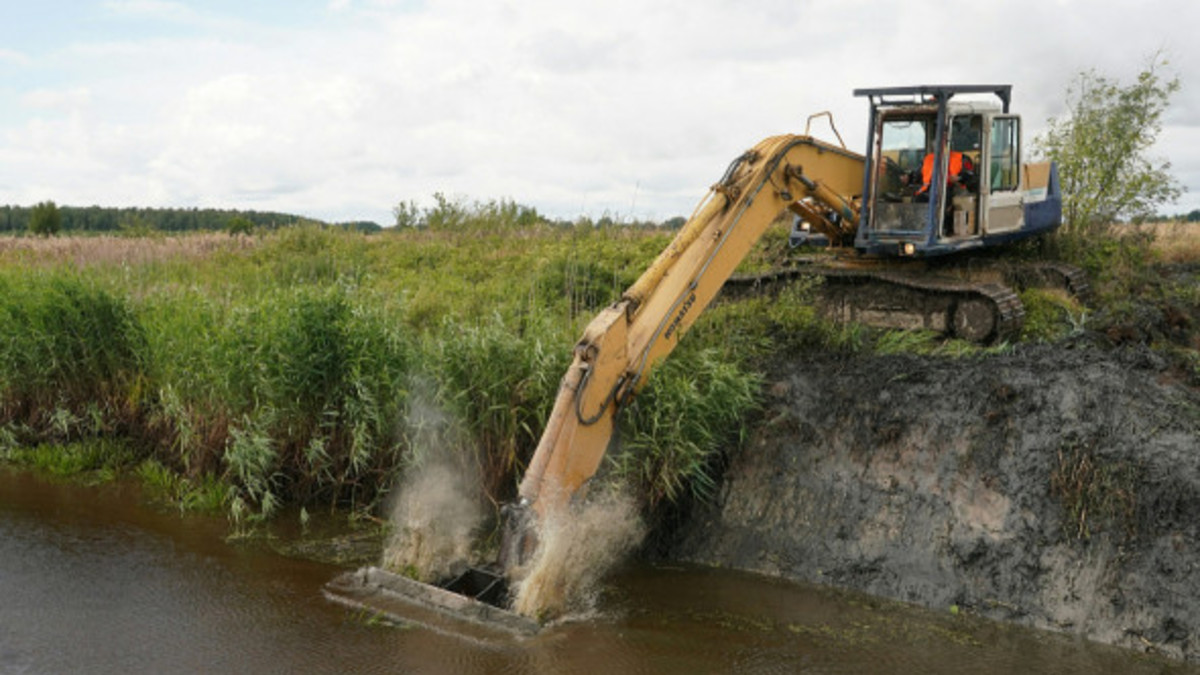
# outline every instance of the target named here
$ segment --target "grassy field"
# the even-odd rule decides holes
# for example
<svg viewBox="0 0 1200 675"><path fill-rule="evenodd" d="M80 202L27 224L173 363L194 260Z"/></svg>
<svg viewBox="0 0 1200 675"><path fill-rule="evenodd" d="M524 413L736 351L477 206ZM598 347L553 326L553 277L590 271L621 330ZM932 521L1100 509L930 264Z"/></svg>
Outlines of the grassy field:
<svg viewBox="0 0 1200 675"><path fill-rule="evenodd" d="M1193 263L1200 262L1200 224L1177 221L1143 225L1136 228L1137 232L1152 238L1151 249L1159 260L1168 263Z"/></svg>
<svg viewBox="0 0 1200 675"><path fill-rule="evenodd" d="M374 507L401 470L431 448L420 447L429 415L413 415L413 409L441 411L437 419L472 441L466 451L481 470L482 492L495 501L509 498L538 437L579 332L596 311L616 299L674 234L654 228L518 225L476 213L454 232L413 230L371 236L312 228L289 229L256 237L206 234L148 238L0 239L0 453L11 461L50 466L52 459L30 447L90 447L94 439L116 440L122 463L184 495L189 485L206 486L236 519L268 517L284 504ZM622 455L611 460L609 478L634 483L647 505L706 488L713 457L740 438L758 397L759 375L735 345L701 329L653 381L624 423ZM111 469L111 463L88 455L83 468ZM165 468L187 482L173 485L160 474Z"/></svg>
<svg viewBox="0 0 1200 675"><path fill-rule="evenodd" d="M587 321L631 284L675 233L657 227L552 225L486 206L460 209L452 226L368 235L303 227L256 235L199 234L175 237L0 238L0 458L64 472L71 467L110 473L125 466L181 503L226 510L237 520L269 517L284 504L372 509L379 504L401 470L431 451L422 438L466 437L462 460L480 467L480 493L494 504L509 498L540 434L573 344ZM882 332L825 323L812 310L812 289L798 286L778 297L720 303L705 314L622 420L621 452L609 457L605 477L633 485L645 507L712 490L712 468L748 434L770 357L807 350L884 353L914 352L955 357L982 353L976 348L922 334ZM1200 374L1194 324L1172 334L1172 311L1185 323L1200 318L1196 273L1166 278L1162 268L1200 260L1200 228L1181 225L1058 247L1090 270L1101 293L1091 308L1053 295L1028 294L1027 341L1055 341L1086 329L1119 337L1129 324ZM770 236L746 269L768 266L783 238ZM452 427L450 433L428 434L430 424Z"/></svg>

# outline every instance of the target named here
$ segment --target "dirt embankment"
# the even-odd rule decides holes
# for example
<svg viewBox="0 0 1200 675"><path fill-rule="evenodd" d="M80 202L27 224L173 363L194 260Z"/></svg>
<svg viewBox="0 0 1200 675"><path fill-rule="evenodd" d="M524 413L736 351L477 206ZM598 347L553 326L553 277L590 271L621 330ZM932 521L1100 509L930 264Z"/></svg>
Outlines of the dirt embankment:
<svg viewBox="0 0 1200 675"><path fill-rule="evenodd" d="M1064 347L1028 347L1006 356L956 360L903 356L840 360L826 357L799 357L776 372L762 429L727 469L718 499L694 513L672 554L678 558L853 589L937 608L958 608L998 619L1077 633L1098 641L1159 651L1200 662L1200 392L1177 380L1159 357L1143 347L1112 352Z"/></svg>

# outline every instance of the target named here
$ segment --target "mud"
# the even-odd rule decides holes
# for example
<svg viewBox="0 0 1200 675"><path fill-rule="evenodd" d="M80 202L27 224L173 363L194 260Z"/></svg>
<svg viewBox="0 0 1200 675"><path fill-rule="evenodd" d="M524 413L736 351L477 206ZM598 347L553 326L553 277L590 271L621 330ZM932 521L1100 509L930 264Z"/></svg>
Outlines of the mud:
<svg viewBox="0 0 1200 675"><path fill-rule="evenodd" d="M762 426L745 449L730 461L718 499L695 510L669 554L680 559L856 590L916 604L1078 634L1088 639L1200 661L1200 393L1178 379L1157 354L1143 347L1112 351L1068 346L1022 348L1008 355L962 359L904 356L841 359L824 356L797 357L776 369Z"/></svg>

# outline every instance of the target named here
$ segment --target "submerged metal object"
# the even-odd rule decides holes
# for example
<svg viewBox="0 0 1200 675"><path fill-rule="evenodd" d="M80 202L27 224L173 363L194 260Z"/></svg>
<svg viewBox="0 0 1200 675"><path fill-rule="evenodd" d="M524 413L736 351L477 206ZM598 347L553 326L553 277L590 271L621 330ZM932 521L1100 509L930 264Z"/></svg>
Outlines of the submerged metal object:
<svg viewBox="0 0 1200 675"><path fill-rule="evenodd" d="M505 609L503 605L507 600L507 587L503 577L486 569L472 568L440 585L427 584L372 566L342 574L325 585L323 592L327 599L352 608L364 610L403 624L417 624L439 632L483 640L506 636L530 636L539 632L540 626L536 621Z"/></svg>
<svg viewBox="0 0 1200 675"><path fill-rule="evenodd" d="M323 592L326 598L344 605L376 614L403 624L416 624L441 632L467 638L486 639L504 636L531 636L542 628L537 621L508 610L510 595L505 571L515 569L525 564L536 546L535 515L526 502L505 505L502 511L503 524L500 550L497 563L484 567L466 567L454 576L429 584L373 566L342 574L324 586Z"/></svg>

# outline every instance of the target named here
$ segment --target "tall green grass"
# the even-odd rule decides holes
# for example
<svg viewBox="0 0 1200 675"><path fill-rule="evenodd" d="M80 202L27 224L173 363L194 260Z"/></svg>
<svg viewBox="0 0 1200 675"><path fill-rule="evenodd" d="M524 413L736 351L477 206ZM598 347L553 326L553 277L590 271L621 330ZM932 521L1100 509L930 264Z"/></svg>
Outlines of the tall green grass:
<svg viewBox="0 0 1200 675"><path fill-rule="evenodd" d="M423 369L437 383L439 403L459 421L474 443L486 488L497 499L511 498L521 468L529 459L540 437L542 425L549 414L560 380L570 361L570 350L563 348L563 336L549 327L547 322L532 320L521 327L512 326L497 315L481 322L467 322L460 319L446 319L438 333L427 341Z"/></svg>
<svg viewBox="0 0 1200 675"><path fill-rule="evenodd" d="M159 386L156 422L171 464L196 473L225 472L238 488L232 502L240 514L256 504L267 516L282 502L348 501L353 504L374 500L397 461L407 376L417 350L416 339L374 305L372 294L347 284L277 287L232 304L200 300L182 303L169 297L146 308L157 317L151 340L159 348L155 381Z"/></svg>
<svg viewBox="0 0 1200 675"><path fill-rule="evenodd" d="M36 270L0 269L0 423L24 426L39 435L63 440L77 438L82 434L120 432L136 422L144 402L147 343L143 328L128 300L68 270Z"/></svg>
<svg viewBox="0 0 1200 675"><path fill-rule="evenodd" d="M135 450L127 462L146 483L177 499L219 504L237 518L267 518L285 504L366 507L379 503L401 469L418 452L406 421L417 383L426 382L434 403L458 422L467 439L463 449L481 468L489 498L509 498L536 445L579 333L599 308L617 300L674 234L661 228L550 224L504 202L443 208L438 226L372 235L298 227L227 246L173 247L191 253L179 256L125 258L120 247L137 240L106 240L102 257L86 263L88 240L76 241L71 259L52 255L0 258L0 436L8 448L69 439L118 439ZM811 311L764 304L740 310L735 302L699 322L682 347L622 417L623 453L613 458L613 475L637 485L648 505L710 490L720 453L738 443L756 403L758 361L776 337L804 332L806 341L826 339Z"/></svg>
<svg viewBox="0 0 1200 675"><path fill-rule="evenodd" d="M688 494L703 498L710 497L716 485L716 475L724 450L738 446L749 432L750 414L758 405L762 379L759 374L721 356L716 348L681 348L653 376L632 407L620 420L620 453L611 458L619 477L636 488L636 492L651 509L663 501L674 501Z"/></svg>

